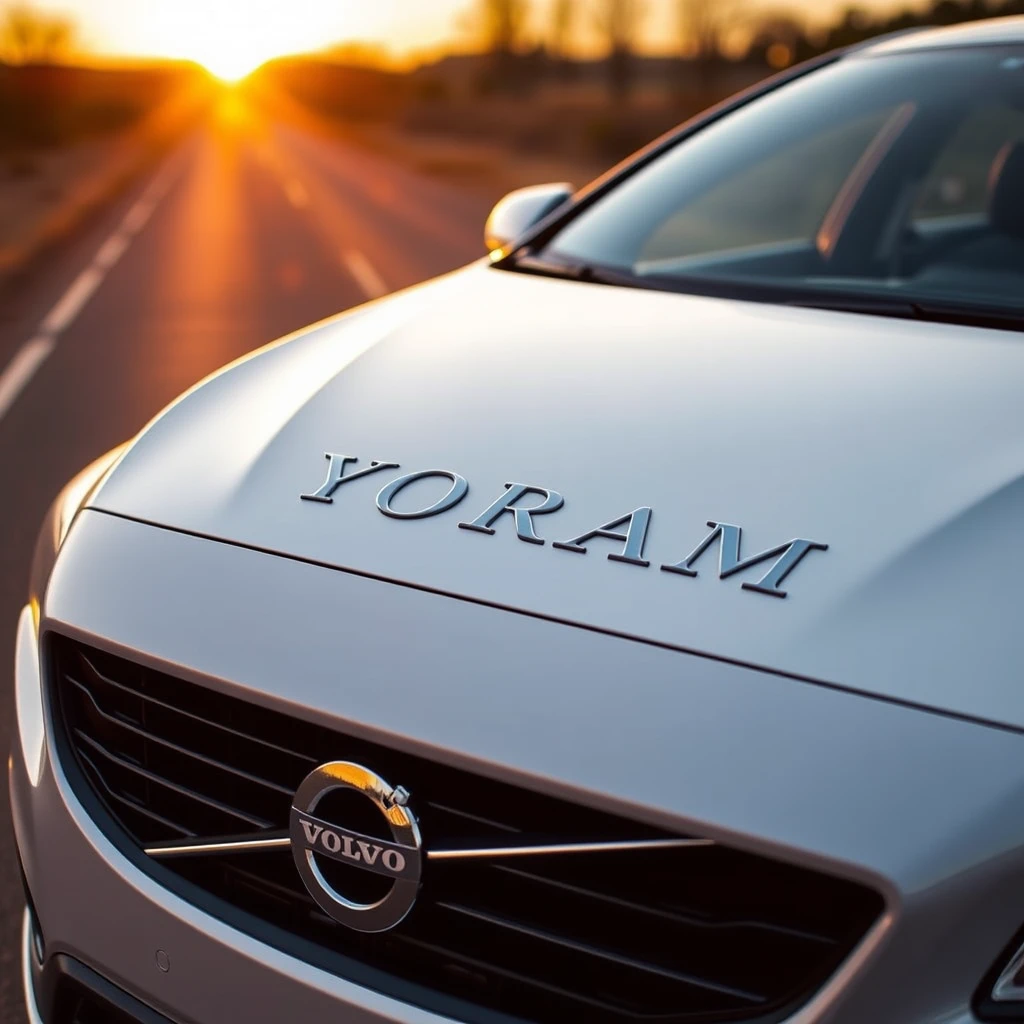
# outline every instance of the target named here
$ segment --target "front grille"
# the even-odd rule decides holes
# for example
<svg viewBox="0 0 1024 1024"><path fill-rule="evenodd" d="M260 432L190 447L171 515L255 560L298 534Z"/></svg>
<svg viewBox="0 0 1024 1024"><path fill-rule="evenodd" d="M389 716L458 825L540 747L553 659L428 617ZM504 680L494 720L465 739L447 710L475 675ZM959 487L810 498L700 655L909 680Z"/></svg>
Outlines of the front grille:
<svg viewBox="0 0 1024 1024"><path fill-rule="evenodd" d="M698 848L581 854L519 860L428 862L418 902L404 922L388 933L372 935L351 931L325 916L306 893L288 850L176 859L146 866L172 887L184 882L193 901L266 941L375 989L463 1020L583 1021L601 1024L779 1020L812 995L864 934L883 908L877 892L847 881L718 845ZM292 794L310 769L331 759L356 761L409 790L426 849L522 842L554 843L671 837L664 831L333 731L158 672L62 638L51 646L53 677L65 734L83 778L136 848L162 841L286 829Z"/></svg>

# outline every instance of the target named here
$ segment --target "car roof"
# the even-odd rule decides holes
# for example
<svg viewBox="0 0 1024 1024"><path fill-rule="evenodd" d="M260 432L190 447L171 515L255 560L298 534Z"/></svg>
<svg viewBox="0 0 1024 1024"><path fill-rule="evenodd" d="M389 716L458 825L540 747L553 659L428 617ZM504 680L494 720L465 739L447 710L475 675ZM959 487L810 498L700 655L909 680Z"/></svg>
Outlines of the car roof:
<svg viewBox="0 0 1024 1024"><path fill-rule="evenodd" d="M886 36L857 48L860 53L890 53L911 50L949 48L962 46L1024 43L1024 16L1008 16L988 19L944 27L913 30Z"/></svg>

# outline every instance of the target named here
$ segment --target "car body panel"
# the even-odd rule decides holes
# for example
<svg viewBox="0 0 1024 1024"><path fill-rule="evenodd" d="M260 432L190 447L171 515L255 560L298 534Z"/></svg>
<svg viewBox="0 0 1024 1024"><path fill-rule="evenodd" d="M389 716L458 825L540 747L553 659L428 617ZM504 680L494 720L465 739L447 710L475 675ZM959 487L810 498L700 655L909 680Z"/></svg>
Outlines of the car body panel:
<svg viewBox="0 0 1024 1024"><path fill-rule="evenodd" d="M1024 649L1013 596L1024 573L1024 546L1015 542L1024 506L1024 421L1019 413L1024 347L1015 333L544 279L478 266L333 322L243 362L190 393L142 434L90 502L98 509L346 569L978 718L1024 728L1024 692L1017 669ZM696 579L659 570L687 557L709 533L709 520L741 526L743 558L798 537L819 542L785 580L786 600L743 589L772 563L719 580L714 543L694 564ZM468 479L469 493L454 509L429 518L398 520L380 514L374 496L398 475L421 470L451 470ZM510 481L550 488L565 496L563 509L534 519L545 546L518 541L511 515L501 516L492 536L457 528L489 507ZM653 508L645 554L649 568L608 561L622 543L597 538L584 556L551 547L644 506ZM349 473L377 460L401 464L342 484L330 504L299 500L324 482L327 451L359 458ZM395 507L414 510L439 498L451 484L436 479L411 486Z"/></svg>
<svg viewBox="0 0 1024 1024"><path fill-rule="evenodd" d="M970 1019L965 999L1024 916L1024 736L618 638L151 527L88 511L75 521L42 605L40 633L55 629L226 692L496 778L867 882L886 895L887 913L846 967L795 1019L845 1024ZM50 952L67 951L160 1008L201 1024L221 1020L246 990L266 995L244 1004L253 1021L299 1018L307 1011L351 1012L351 1020L437 1020L277 953L189 905L128 861L82 810L55 757L52 726L41 778L34 788L19 757L11 774L16 830ZM170 954L170 981L153 964L156 947ZM132 928L109 928L103 910L111 906Z"/></svg>

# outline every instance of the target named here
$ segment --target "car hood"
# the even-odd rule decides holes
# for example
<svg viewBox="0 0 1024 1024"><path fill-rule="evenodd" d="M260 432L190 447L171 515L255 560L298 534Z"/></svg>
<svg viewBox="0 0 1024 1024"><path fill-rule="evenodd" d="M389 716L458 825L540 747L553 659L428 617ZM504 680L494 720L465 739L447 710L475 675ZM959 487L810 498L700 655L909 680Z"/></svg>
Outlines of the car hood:
<svg viewBox="0 0 1024 1024"><path fill-rule="evenodd" d="M1016 334L537 278L479 266L332 320L247 358L193 389L145 429L89 503L100 510L426 589L995 722L1024 727L1022 633L1015 619L1024 565L1024 418L1021 414L1024 348ZM375 500L383 485L408 472L451 471L469 482L465 498L445 513L418 518L382 516ZM686 560L712 532L709 522L741 526L741 560L801 539L828 546L809 550L779 586L786 598L743 587L764 577L776 557L720 579L719 551L728 570L736 533L714 537L686 575L660 569ZM458 528L480 516L511 482L557 491L565 500L559 511L533 517L540 544L518 540L512 515L499 516L491 533ZM586 555L554 547L643 507L651 510L642 565L608 559L625 545L599 536L585 543ZM329 503L300 499L320 489L329 468L325 452L359 459L344 466L347 476L377 461L397 464L340 484ZM391 508L406 513L430 506L453 485L432 475L396 494ZM420 627L416 622L386 621L368 642L386 648ZM302 643L302 608L296 608L296 643ZM536 671L553 671L536 651ZM448 670L424 665L428 679Z"/></svg>

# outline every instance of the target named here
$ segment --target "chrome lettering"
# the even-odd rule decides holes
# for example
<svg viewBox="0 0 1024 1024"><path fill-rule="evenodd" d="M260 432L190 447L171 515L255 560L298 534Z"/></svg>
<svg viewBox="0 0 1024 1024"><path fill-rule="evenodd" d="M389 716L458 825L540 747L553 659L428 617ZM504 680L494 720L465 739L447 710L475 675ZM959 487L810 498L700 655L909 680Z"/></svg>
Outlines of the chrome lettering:
<svg viewBox="0 0 1024 1024"><path fill-rule="evenodd" d="M357 841L357 845L362 855L362 859L369 865L373 865L376 861L381 852L381 846L373 845L363 841Z"/></svg>
<svg viewBox="0 0 1024 1024"><path fill-rule="evenodd" d="M332 495L342 483L346 483L386 468L399 468L399 464L372 460L369 466L345 476L344 471L347 464L358 462L358 458L326 452L325 456L329 462L326 479L319 489L311 493L304 493L299 496L304 500L331 503L333 499Z"/></svg>
<svg viewBox="0 0 1024 1024"><path fill-rule="evenodd" d="M813 550L828 551L828 545L799 537L744 558L740 557L741 527L709 520L710 533L680 562L661 564L661 570L695 578L698 574L693 565L716 541L719 545L719 579L724 579L766 562L765 572L759 579L742 583L743 589L776 597L788 596L782 585L794 568ZM458 505L468 493L470 487L465 477L451 470L432 469L405 474L387 483L376 495L377 508L382 514L395 519L416 519L439 515ZM554 513L565 504L560 492L538 486L512 482L506 484L504 493L474 519L457 524L462 529L494 535L496 522L508 512L513 518L517 538L540 546L547 542L537 534L534 516ZM622 547L607 554L607 559L648 568L651 563L644 555L653 509L643 506L571 539L553 542L555 548L586 555L589 542L600 538L620 543ZM341 484L399 464L372 460L368 466L345 475L348 464L358 462L357 457L327 453L329 465L326 479L317 491L299 496L307 501L333 502L333 494ZM451 482L447 492L431 504L405 512L394 507L395 498L409 485L435 476ZM344 856L357 861L361 860L359 852L346 838ZM533 504L519 504L530 496L540 499Z"/></svg>
<svg viewBox="0 0 1024 1024"><path fill-rule="evenodd" d="M589 541L598 537L623 542L622 552L612 552L607 555L608 559L646 567L651 563L642 557L652 511L651 507L641 507L621 517L565 542L553 542L554 548L585 554L587 549L584 545ZM625 532L617 529L628 523Z"/></svg>
<svg viewBox="0 0 1024 1024"><path fill-rule="evenodd" d="M460 528L494 535L493 524L506 512L512 513L514 519L516 532L520 540L541 545L546 542L535 533L532 516L557 511L565 503L562 495L546 488L516 483L507 483L505 492L474 520L457 524ZM526 507L519 507L514 504L528 494L540 495L543 499L540 504Z"/></svg>
<svg viewBox="0 0 1024 1024"><path fill-rule="evenodd" d="M453 472L444 470L427 470L408 474L398 478L385 486L377 495L376 502L378 509L387 516L399 519L411 519L424 518L445 512L457 505L465 496L469 488L465 478ZM391 505L392 500L404 488L413 482L433 476L438 476L451 480L451 487L444 496L431 505L419 510L408 512L396 511Z"/></svg>
<svg viewBox="0 0 1024 1024"><path fill-rule="evenodd" d="M406 865L405 857L398 851L392 849L388 849L383 852L381 860L385 867L396 873L403 871Z"/></svg>
<svg viewBox="0 0 1024 1024"><path fill-rule="evenodd" d="M315 845L318 836L323 830L323 826L314 824L308 821L303 819L300 823L304 831L307 842L311 845Z"/></svg>
<svg viewBox="0 0 1024 1024"><path fill-rule="evenodd" d="M720 543L719 554L719 578L723 579L768 560L775 560L766 573L757 582L743 582L742 587L756 592L784 598L787 592L779 589L781 583L803 558L812 550L828 550L828 545L804 539L795 539L741 560L740 555L741 527L709 520L707 524L713 531L687 556L678 563L661 565L662 570L692 577L699 575L691 566L717 539Z"/></svg>

